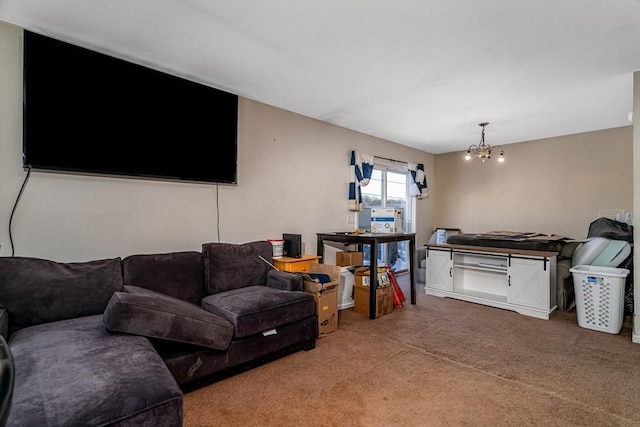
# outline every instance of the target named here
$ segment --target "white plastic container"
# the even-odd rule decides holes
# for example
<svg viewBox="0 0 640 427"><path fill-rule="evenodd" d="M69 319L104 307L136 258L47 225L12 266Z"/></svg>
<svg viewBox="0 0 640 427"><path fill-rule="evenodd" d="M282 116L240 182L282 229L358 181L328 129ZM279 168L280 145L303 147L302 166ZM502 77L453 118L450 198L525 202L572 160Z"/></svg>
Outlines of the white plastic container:
<svg viewBox="0 0 640 427"><path fill-rule="evenodd" d="M354 283L354 273L350 271L349 267L341 267L341 273L339 282L338 293L338 309L341 310L353 307L355 302L353 297Z"/></svg>
<svg viewBox="0 0 640 427"><path fill-rule="evenodd" d="M271 240L267 240L272 244L273 253L272 251L272 257L275 258L279 258L283 257L284 249L284 240L278 239L269 239Z"/></svg>
<svg viewBox="0 0 640 427"><path fill-rule="evenodd" d="M578 325L585 328L608 333L618 334L622 327L624 319L624 300L625 280L630 271L622 268L603 267L586 265L578 265L570 269L573 277Z"/></svg>

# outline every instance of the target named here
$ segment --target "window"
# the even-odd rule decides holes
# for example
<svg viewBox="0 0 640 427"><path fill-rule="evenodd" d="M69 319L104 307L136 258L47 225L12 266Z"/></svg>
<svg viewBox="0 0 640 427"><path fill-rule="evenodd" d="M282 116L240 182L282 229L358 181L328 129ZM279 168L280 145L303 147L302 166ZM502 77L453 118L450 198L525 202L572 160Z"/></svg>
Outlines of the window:
<svg viewBox="0 0 640 427"><path fill-rule="evenodd" d="M398 164L394 162L385 163L377 159L370 182L367 186L361 187L364 209L358 216L358 227L364 229L370 229L371 216L370 209L374 207L403 208L404 227L404 232L413 232L413 225L414 199L410 195L410 187L411 177L405 164ZM380 244L378 250L378 265L389 265L395 273L407 270L409 252L408 241L396 243ZM369 249L366 245L363 249L365 266L369 264Z"/></svg>

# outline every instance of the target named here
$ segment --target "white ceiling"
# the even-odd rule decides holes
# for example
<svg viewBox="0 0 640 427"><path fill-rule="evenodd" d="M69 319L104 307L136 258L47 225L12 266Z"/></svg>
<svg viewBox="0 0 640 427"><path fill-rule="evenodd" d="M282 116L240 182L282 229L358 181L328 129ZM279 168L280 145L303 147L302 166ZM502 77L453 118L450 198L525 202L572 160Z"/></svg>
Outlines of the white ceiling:
<svg viewBox="0 0 640 427"><path fill-rule="evenodd" d="M463 150L480 139L479 122L488 121L486 140L491 146L629 125L633 101L633 71L640 71L640 0L334 0L263 1L165 0L0 0L0 20L31 30L176 74L246 97L344 127L433 153Z"/></svg>

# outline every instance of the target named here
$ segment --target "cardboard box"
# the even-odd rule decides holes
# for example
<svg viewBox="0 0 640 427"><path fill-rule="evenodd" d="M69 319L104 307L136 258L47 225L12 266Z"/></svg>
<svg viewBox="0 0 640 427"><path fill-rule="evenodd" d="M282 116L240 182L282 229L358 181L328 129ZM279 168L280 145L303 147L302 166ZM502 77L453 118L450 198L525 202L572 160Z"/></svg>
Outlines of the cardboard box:
<svg viewBox="0 0 640 427"><path fill-rule="evenodd" d="M363 265L363 252L346 251L336 252L336 266L359 266Z"/></svg>
<svg viewBox="0 0 640 427"><path fill-rule="evenodd" d="M385 233L390 234L403 232L403 208L371 208L371 233Z"/></svg>
<svg viewBox="0 0 640 427"><path fill-rule="evenodd" d="M378 277L378 286L376 290L376 312L375 317L377 318L390 313L393 311L393 292L387 272L379 270ZM368 272L357 272L355 273L354 286L354 311L361 314L369 315L370 280Z"/></svg>
<svg viewBox="0 0 640 427"><path fill-rule="evenodd" d="M341 267L315 263L310 265L310 269L309 273L324 274L328 275L332 281L323 284L304 279L304 291L313 294L316 302L316 314L318 318L318 328L317 337L323 337L338 330L338 288L341 272Z"/></svg>

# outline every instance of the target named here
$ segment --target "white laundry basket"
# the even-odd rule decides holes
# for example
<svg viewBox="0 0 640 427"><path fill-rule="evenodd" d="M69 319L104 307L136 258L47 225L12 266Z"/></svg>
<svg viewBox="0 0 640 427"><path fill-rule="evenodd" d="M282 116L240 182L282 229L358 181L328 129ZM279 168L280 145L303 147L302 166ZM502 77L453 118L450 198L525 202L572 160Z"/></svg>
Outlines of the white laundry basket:
<svg viewBox="0 0 640 427"><path fill-rule="evenodd" d="M578 265L570 269L573 277L577 316L578 323L581 327L614 334L618 334L622 328L624 317L624 300L625 280L630 271L626 269L585 265Z"/></svg>

